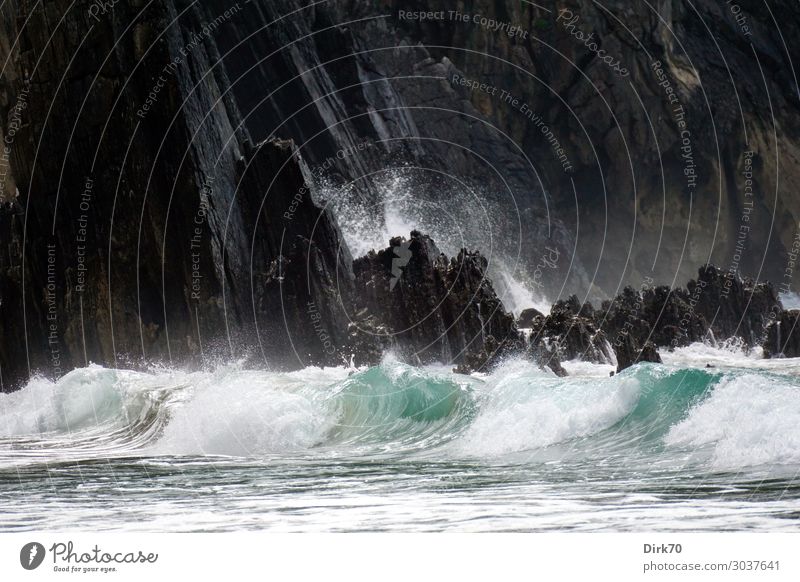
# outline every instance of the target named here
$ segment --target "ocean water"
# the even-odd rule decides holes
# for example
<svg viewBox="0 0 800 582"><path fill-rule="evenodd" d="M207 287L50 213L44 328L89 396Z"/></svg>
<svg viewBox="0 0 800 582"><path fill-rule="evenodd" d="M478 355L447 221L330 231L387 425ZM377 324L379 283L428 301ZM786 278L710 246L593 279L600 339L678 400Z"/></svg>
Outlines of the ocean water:
<svg viewBox="0 0 800 582"><path fill-rule="evenodd" d="M235 364L200 373L161 369L146 373L92 367L74 371L55 383L35 378L20 392L0 396L0 531L54 530L183 532L260 530L309 532L374 531L800 531L800 360L759 360L759 355L697 345L666 354L664 365L643 364L610 378L611 367L569 362L570 377L561 379L526 362L509 361L489 375L458 376L445 367L414 368L388 358L375 369L307 369L293 374L252 371Z"/></svg>

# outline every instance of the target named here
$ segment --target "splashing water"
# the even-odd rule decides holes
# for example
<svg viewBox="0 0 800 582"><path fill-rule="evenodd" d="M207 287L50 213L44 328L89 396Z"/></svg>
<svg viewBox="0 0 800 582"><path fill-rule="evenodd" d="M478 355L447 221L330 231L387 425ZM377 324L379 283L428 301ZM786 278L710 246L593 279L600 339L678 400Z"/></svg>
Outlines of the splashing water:
<svg viewBox="0 0 800 582"><path fill-rule="evenodd" d="M510 361L491 373L463 377L442 366L417 368L388 359L379 367L359 370L311 368L293 373L254 372L233 364L211 372L158 371L143 373L93 367L75 371L55 383L35 378L19 393L0 396L0 498L6 508L4 526L19 529L63 528L77 521L94 530L218 531L264 527L286 531L598 529L789 529L800 504L800 361L766 361L724 350L695 346L670 354L665 365L639 365L611 378L603 366L572 366L572 377L558 378L524 361ZM713 357L715 369L698 367Z"/></svg>

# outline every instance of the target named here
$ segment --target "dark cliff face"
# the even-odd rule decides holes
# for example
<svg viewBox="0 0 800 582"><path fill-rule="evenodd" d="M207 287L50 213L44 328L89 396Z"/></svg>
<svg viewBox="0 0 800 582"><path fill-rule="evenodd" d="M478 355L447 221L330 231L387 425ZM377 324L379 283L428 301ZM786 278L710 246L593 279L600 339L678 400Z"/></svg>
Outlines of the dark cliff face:
<svg viewBox="0 0 800 582"><path fill-rule="evenodd" d="M10 66L3 76L6 104L17 112L4 129L14 140L4 185L15 185L0 207L0 319L0 371L3 391L14 388L32 373L55 377L91 362L112 366L208 364L242 358L261 366L295 369L310 365L340 365L354 358L373 364L388 347L415 361L461 362L470 352L481 353L475 367L520 344L515 325L486 277L487 259L466 250L450 261L441 256L430 238L415 235L408 275L385 305L374 286L394 270L378 263L367 275L368 258L355 264L330 211L316 204L311 195L324 147L307 149L303 160L293 142L276 140L276 136L315 128L310 118L292 125L287 112L301 89L267 102L279 123L263 140L251 138L247 97L233 92L237 59L226 61L216 40L227 23L261 22L241 13L243 6L168 2L116 5L113 10L54 1L45 8L23 4L9 6L4 24L18 44L5 47ZM360 322L392 329L392 342L358 338ZM246 86L261 96L277 68L268 67ZM266 38L276 47L288 48L285 26ZM348 140L331 130L323 138L329 149ZM370 158L332 154L335 161ZM249 10L270 12L265 5L252 4Z"/></svg>
<svg viewBox="0 0 800 582"><path fill-rule="evenodd" d="M538 6L509 0L340 2L180 0L105 3L7 1L0 10L0 56L6 64L0 75L0 322L0 389L16 385L33 371L54 376L91 361L112 365L159 361L178 363L240 358L278 367L341 363L359 352L370 362L386 347L399 348L421 359L469 360L475 368L496 353L518 349L515 326L486 277L503 266L538 291L612 297L626 284L666 284L643 294L658 317L634 317L642 335L660 346L696 339L736 335L756 346L777 316L775 291L757 283L767 277L793 288L784 271L798 224L798 88L788 49L800 31L797 5L787 0L771 2L768 10L744 0L739 21L724 3L664 1L653 4L561 2ZM339 210L350 241L360 242L351 220L384 218L390 204L400 204L408 220L452 248L446 265L432 250L415 280L433 286L425 292L396 288L389 307L371 283L386 281L386 250L355 264L332 210ZM603 333L611 339L631 314L623 309L601 310L608 321L550 320L548 334L566 341L556 350L534 343L537 355L607 359ZM402 342L365 341L354 325L385 332L422 319L426 304L454 285L462 292ZM711 259L723 268L712 288L736 280L735 300L708 295L693 301L693 289L669 291ZM756 274L756 283L723 278L728 269ZM417 10L443 13L424 22L403 14ZM411 185L401 193L390 185L399 180ZM485 259L460 248L483 249Z"/></svg>
<svg viewBox="0 0 800 582"><path fill-rule="evenodd" d="M54 376L90 362L113 364L160 361L167 363L204 362L213 357L250 357L268 365L297 367L313 363L342 363L342 356L331 347L347 325L341 304L351 291L350 258L330 214L314 205L290 143L252 144L233 97L212 36L205 33L212 20L188 3L121 4L95 20L86 8L67 10L69 2L50 2L45 9L18 5L16 22L25 22L5 78L7 88L24 97L23 127L15 132L11 165L18 194L3 206L1 214L0 358L4 387L12 386L31 372ZM321 342L311 318L323 318L332 338Z"/></svg>
<svg viewBox="0 0 800 582"><path fill-rule="evenodd" d="M612 297L627 283L638 287L646 277L671 286L692 276L699 265L712 261L722 267L779 280L800 219L795 185L800 177L795 144L800 136L800 96L789 48L800 31L800 10L793 1L738 2L736 15L727 3L666 1L651 3L567 1L534 4L508 0L445 2L347 0L309 6L287 0L282 2L254 2L248 20L226 22L223 43L235 75L234 91L247 110L247 126L260 139L283 131L301 144L304 154L318 166L339 150L374 144L361 154L336 161L332 175L343 182L356 181L350 204L382 200L380 184L387 163L401 168L417 186L415 196L470 230L476 248L494 246L506 256L520 259L521 277L530 281L547 244L576 259L562 264L546 284L551 292L567 289ZM460 178L431 181L429 172L409 170L409 164ZM428 232L449 231L448 221L417 225ZM480 204L470 204L471 190L491 211L480 218ZM416 10L442 14L422 21L408 15ZM222 1L208 4L219 11ZM489 231L505 236L483 237Z"/></svg>

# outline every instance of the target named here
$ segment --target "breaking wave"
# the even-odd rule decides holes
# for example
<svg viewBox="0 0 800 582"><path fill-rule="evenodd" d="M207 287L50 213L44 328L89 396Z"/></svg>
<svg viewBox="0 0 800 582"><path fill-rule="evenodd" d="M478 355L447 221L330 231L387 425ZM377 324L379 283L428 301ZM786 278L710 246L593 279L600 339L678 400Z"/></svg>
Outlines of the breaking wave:
<svg viewBox="0 0 800 582"><path fill-rule="evenodd" d="M234 364L212 372L155 371L147 373L107 369L95 366L74 371L57 382L34 378L21 392L0 396L0 456L33 461L41 458L102 456L217 455L252 458L271 456L386 456L431 459L520 459L550 461L579 458L679 468L689 465L724 471L757 466L800 465L800 386L795 375L781 375L772 370L744 370L733 367L703 368L642 364L610 378L604 368L580 367L577 375L561 379L528 363L514 360L486 375L462 376L442 367L415 368L388 358L381 366L359 370L311 368L293 373L251 371Z"/></svg>

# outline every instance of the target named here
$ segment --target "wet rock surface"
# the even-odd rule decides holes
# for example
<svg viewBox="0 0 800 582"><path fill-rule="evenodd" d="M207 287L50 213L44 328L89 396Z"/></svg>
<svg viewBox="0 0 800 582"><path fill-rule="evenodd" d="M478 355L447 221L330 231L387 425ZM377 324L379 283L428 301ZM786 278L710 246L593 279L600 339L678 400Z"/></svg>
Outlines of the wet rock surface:
<svg viewBox="0 0 800 582"><path fill-rule="evenodd" d="M774 320L770 321L767 326L763 345L765 356L769 358L777 358L782 357L793 358L800 357L800 311L796 310L781 312Z"/></svg>
<svg viewBox="0 0 800 582"><path fill-rule="evenodd" d="M413 231L409 239L398 237L391 240L390 247L357 259L353 263L356 293L355 308L360 318L354 323L360 334L371 334L380 343L409 361L420 363L451 362L462 365L462 370L484 368L492 361L523 347L522 340L512 315L506 312L486 274L487 260L479 253L462 249L457 257L449 258L439 251L432 237ZM371 355L356 353L356 361L374 363L375 350Z"/></svg>

